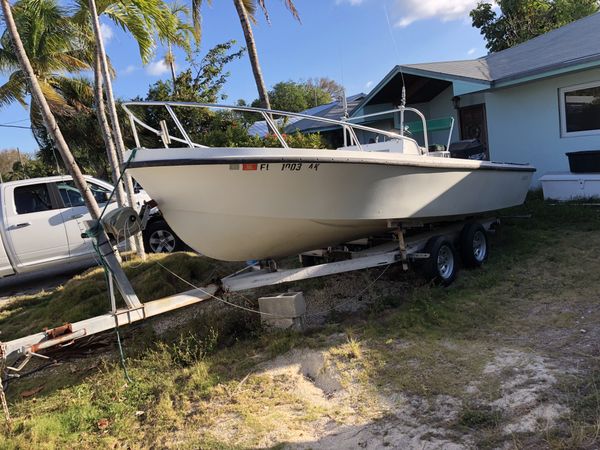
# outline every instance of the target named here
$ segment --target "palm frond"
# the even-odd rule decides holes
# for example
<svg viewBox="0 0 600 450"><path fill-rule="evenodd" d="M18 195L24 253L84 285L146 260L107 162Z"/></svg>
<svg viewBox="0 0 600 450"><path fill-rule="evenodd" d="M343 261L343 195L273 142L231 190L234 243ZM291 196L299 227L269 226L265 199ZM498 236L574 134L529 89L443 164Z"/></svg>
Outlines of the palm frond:
<svg viewBox="0 0 600 450"><path fill-rule="evenodd" d="M253 24L257 24L256 15L256 0L240 0L250 20ZM266 19L268 23L270 20L266 7L262 9Z"/></svg>
<svg viewBox="0 0 600 450"><path fill-rule="evenodd" d="M93 87L91 82L88 78L82 77L73 77L64 76L60 77L56 77L51 81L52 86L60 95L68 105L73 107L75 110L89 112L93 106L95 100Z"/></svg>
<svg viewBox="0 0 600 450"><path fill-rule="evenodd" d="M27 104L25 100L26 92L26 82L22 72L20 70L12 73L7 82L0 86L0 108L8 105L16 101L26 108L27 108Z"/></svg>
<svg viewBox="0 0 600 450"><path fill-rule="evenodd" d="M75 109L69 105L65 98L46 80L39 80L39 84L43 94L48 103L49 106L53 113L60 115L70 115L75 113Z"/></svg>
<svg viewBox="0 0 600 450"><path fill-rule="evenodd" d="M106 8L105 13L115 24L125 31L131 33L138 45L140 56L144 64L148 63L154 54L155 46L154 34L147 21L140 13L139 11L132 8L128 8L122 3L118 4L113 4Z"/></svg>
<svg viewBox="0 0 600 450"><path fill-rule="evenodd" d="M284 0L285 5L292 15L296 20L301 23L301 21L299 13L293 1L294 0Z"/></svg>
<svg viewBox="0 0 600 450"><path fill-rule="evenodd" d="M64 66L69 68L71 72L74 72L82 70L89 70L93 67L88 63L74 56L64 53L56 55L57 60Z"/></svg>
<svg viewBox="0 0 600 450"><path fill-rule="evenodd" d="M202 34L201 22L202 22L201 12L200 12L203 0L191 0L192 23L194 32L193 35L196 41L196 43L200 43ZM207 5L212 5L212 0L206 0Z"/></svg>
<svg viewBox="0 0 600 450"><path fill-rule="evenodd" d="M295 5L293 0L284 0L284 3L287 9L289 10L293 17L301 23L300 15ZM259 5L262 10L266 19L270 24L270 19L265 0L257 0ZM247 0L243 2L245 3L250 2Z"/></svg>

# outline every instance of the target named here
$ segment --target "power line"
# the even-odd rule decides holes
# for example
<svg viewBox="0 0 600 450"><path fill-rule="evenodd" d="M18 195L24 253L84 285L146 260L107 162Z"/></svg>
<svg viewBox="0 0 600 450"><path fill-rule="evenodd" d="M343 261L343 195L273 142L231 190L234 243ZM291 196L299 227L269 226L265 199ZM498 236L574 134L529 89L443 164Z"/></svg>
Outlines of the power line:
<svg viewBox="0 0 600 450"><path fill-rule="evenodd" d="M23 118L25 119L16 120L8 122L5 123L7 124L13 124L21 122L29 121L31 119L27 118Z"/></svg>
<svg viewBox="0 0 600 450"><path fill-rule="evenodd" d="M30 127L14 125L4 124L0 124L0 127L12 128L23 129L31 130L31 128Z"/></svg>

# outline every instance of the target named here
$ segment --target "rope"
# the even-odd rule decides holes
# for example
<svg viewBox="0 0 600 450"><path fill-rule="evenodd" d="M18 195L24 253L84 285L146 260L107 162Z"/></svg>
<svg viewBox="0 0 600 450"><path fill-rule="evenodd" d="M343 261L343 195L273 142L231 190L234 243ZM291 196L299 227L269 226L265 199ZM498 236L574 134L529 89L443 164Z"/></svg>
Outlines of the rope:
<svg viewBox="0 0 600 450"><path fill-rule="evenodd" d="M10 424L11 420L10 412L8 406L7 400L6 400L4 384L4 380L1 380L0 387L0 402L2 403L2 407L4 414L6 422ZM2 370L0 373L4 373L4 363L2 363Z"/></svg>
<svg viewBox="0 0 600 450"><path fill-rule="evenodd" d="M119 330L118 320L115 316L115 323L114 330L117 338L117 342L119 351L120 363L123 369L125 378L129 383L133 383L133 382L128 373L126 365L125 358L120 335ZM96 242L93 242L93 247L100 259L100 264L104 270L105 280L108 287L108 296L112 306L111 290L113 289L109 280L109 277L112 277L112 273L109 267L104 261L103 255L101 254L98 246Z"/></svg>
<svg viewBox="0 0 600 450"><path fill-rule="evenodd" d="M262 312L258 310L231 303L224 299L214 295L200 287L199 287L188 281L166 267L158 261L155 263L186 284L198 290L212 298L225 304L232 307L263 316L270 316L276 318L289 318L289 316L283 316L275 314ZM312 317L325 314L334 311L339 307L347 304L353 301L369 289L384 275L392 263L388 263L379 275L365 287L365 288L342 304L336 305L327 310L305 315L308 317ZM248 301L248 299L240 294L236 293L234 294Z"/></svg>
<svg viewBox="0 0 600 450"><path fill-rule="evenodd" d="M270 316L276 318L290 318L287 316L283 316L275 314L269 313L265 313L255 309L249 308L239 305L230 302L211 293L200 287L199 287L188 281L166 267L158 261L156 261L157 266L158 265L181 281L195 289L196 289L212 298L225 304L229 306L243 310L247 312L253 313L261 315Z"/></svg>
<svg viewBox="0 0 600 450"><path fill-rule="evenodd" d="M117 338L118 347L120 356L120 362L126 379L129 383L133 383L133 381L130 377L126 366L124 354L123 350L119 331L118 327L118 323L116 323L114 328ZM116 318L116 322L118 321Z"/></svg>

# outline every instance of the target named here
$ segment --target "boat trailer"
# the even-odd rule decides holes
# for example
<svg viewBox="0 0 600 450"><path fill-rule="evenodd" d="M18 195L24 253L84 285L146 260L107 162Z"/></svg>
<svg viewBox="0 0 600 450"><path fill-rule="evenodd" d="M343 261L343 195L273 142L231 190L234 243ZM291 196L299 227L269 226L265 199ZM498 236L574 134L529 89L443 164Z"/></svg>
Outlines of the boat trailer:
<svg viewBox="0 0 600 450"><path fill-rule="evenodd" d="M422 230L424 226L418 223L389 223L390 229L394 230L395 238L376 246L359 251L346 250L344 260L291 269L278 269L275 264L252 265L240 272L223 278L211 284L171 296L143 303L139 301L127 279L114 279L109 275L109 290L113 310L95 317L49 329L24 337L0 343L0 362L5 364L9 375L16 377L32 358L50 359L40 352L51 348L67 346L79 339L144 320L168 312L214 298L224 294L364 269L388 266L399 262L406 271L410 262L435 260L432 266L443 279L448 269L455 273L457 260L451 243L464 239L466 230L476 237L467 236L469 242L460 244L469 252L478 252L481 263L487 256L488 248L486 234L494 231L499 221L495 218L484 219L461 221L415 233L406 232L412 230ZM116 308L114 292L114 281L128 306L124 308ZM103 232L99 245L101 250L112 252L108 239ZM309 252L300 256L324 256L325 252ZM444 253L444 245L449 248L450 254Z"/></svg>

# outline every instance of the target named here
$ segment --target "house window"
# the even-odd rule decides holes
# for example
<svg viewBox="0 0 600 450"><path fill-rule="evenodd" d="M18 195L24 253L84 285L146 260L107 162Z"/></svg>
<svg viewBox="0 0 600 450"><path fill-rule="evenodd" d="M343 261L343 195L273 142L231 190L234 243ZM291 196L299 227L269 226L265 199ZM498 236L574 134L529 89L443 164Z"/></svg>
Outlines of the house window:
<svg viewBox="0 0 600 450"><path fill-rule="evenodd" d="M561 119L561 135L564 137L596 134L600 134L600 82L586 84L564 88L560 88Z"/></svg>

